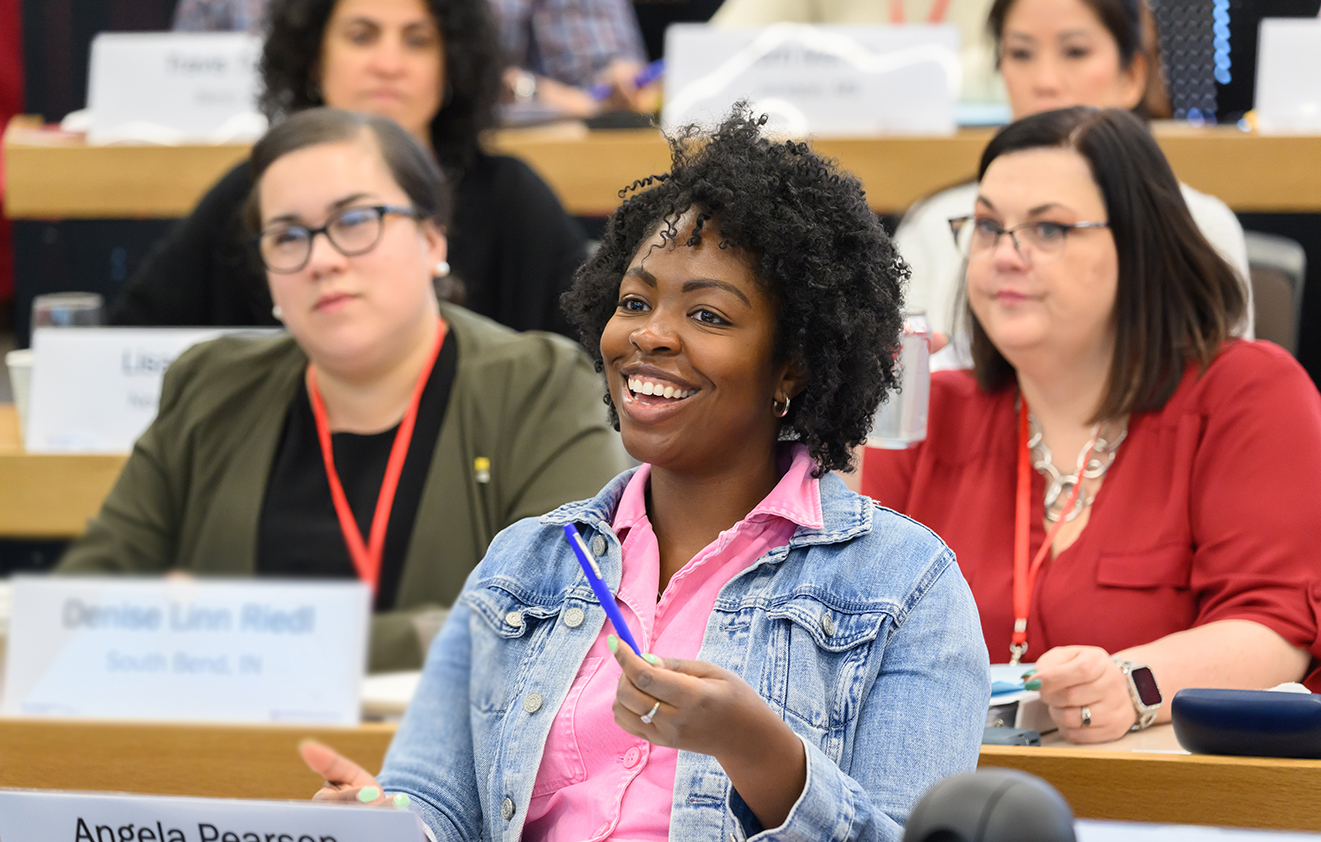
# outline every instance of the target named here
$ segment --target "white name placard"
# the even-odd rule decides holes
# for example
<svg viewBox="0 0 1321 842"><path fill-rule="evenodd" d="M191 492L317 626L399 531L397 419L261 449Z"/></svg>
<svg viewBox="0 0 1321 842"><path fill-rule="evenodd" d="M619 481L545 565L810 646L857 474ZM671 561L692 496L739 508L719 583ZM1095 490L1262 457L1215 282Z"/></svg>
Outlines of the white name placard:
<svg viewBox="0 0 1321 842"><path fill-rule="evenodd" d="M0 790L0 838L6 842L383 842L421 842L426 839L419 816L409 811L356 805L91 793L75 793L26 790Z"/></svg>
<svg viewBox="0 0 1321 842"><path fill-rule="evenodd" d="M15 576L1 713L12 715L226 722L300 722L350 725L359 722L361 687L366 663L370 591L362 582L168 580L164 579Z"/></svg>
<svg viewBox="0 0 1321 842"><path fill-rule="evenodd" d="M257 65L261 49L260 37L244 33L100 33L92 41L88 81L89 143L106 143L126 140L168 143L253 140L265 130L265 120L257 113L256 99L259 88Z"/></svg>
<svg viewBox="0 0 1321 842"><path fill-rule="evenodd" d="M668 130L693 122L709 126L717 122L737 100L747 99L755 113L766 113L774 130L793 135L870 136L888 134L951 134L956 130L955 107L962 83L958 28L952 25L859 26L780 24L764 28L721 28L695 24L677 24L667 28L665 46L665 101L661 121Z"/></svg>
<svg viewBox="0 0 1321 842"><path fill-rule="evenodd" d="M1260 25L1255 97L1254 104L1259 129L1264 133L1314 133L1321 130L1321 19L1263 19Z"/></svg>
<svg viewBox="0 0 1321 842"><path fill-rule="evenodd" d="M27 451L37 453L66 452L103 453L126 453L156 416L164 372L173 360L193 345L227 333L244 332L227 329L161 328L38 328L33 335L33 365L25 440Z"/></svg>

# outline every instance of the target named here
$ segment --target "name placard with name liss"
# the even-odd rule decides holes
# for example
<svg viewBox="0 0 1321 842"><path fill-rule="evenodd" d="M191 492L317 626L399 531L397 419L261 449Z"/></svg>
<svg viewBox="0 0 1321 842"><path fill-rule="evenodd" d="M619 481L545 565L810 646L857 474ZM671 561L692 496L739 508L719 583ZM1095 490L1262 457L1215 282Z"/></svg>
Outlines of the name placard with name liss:
<svg viewBox="0 0 1321 842"><path fill-rule="evenodd" d="M271 335L273 330L201 328L39 328L33 334L33 365L29 414L25 428L25 448L30 452L126 453L156 416L165 371L178 356L195 344L228 334Z"/></svg>

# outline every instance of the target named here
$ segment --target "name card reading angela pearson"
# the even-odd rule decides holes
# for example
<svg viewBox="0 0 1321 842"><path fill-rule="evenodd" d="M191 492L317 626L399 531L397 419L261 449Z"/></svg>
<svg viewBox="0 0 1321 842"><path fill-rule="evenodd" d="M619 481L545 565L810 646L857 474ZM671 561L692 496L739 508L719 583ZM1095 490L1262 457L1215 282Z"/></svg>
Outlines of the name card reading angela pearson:
<svg viewBox="0 0 1321 842"><path fill-rule="evenodd" d="M177 357L196 344L232 333L266 336L279 335L277 330L193 328L38 328L34 333L30 408L25 437L26 450L35 453L64 452L126 453L156 416L165 371Z"/></svg>
<svg viewBox="0 0 1321 842"><path fill-rule="evenodd" d="M370 590L361 582L166 580L132 578L45 577L15 575L1 713L9 715L228 722L295 722L349 725L358 723L370 616Z"/></svg>
<svg viewBox="0 0 1321 842"><path fill-rule="evenodd" d="M89 793L72 793L25 790L0 790L0 838L6 842L380 842L422 842L426 837L419 817L409 811L356 805Z"/></svg>

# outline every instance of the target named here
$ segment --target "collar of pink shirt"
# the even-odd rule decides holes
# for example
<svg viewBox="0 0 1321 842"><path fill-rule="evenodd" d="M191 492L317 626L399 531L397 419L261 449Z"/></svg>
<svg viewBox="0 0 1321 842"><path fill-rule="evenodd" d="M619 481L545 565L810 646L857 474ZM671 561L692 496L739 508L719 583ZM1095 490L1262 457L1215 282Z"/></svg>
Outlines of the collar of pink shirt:
<svg viewBox="0 0 1321 842"><path fill-rule="evenodd" d="M532 842L558 842L562 840L667 840L678 751L657 746L631 736L615 725L612 707L621 671L606 647L606 636L613 631L607 623L585 658L550 731L534 788L523 838ZM812 476L815 464L802 444L785 444L780 450L781 479L770 493L739 522L723 532L674 575L658 601L659 547L645 508L651 466L644 464L628 482L611 523L622 544L623 571L616 601L635 638L646 651L673 658L698 659L711 612L722 586L770 551L787 543L798 527L821 528L824 524L818 479Z"/></svg>

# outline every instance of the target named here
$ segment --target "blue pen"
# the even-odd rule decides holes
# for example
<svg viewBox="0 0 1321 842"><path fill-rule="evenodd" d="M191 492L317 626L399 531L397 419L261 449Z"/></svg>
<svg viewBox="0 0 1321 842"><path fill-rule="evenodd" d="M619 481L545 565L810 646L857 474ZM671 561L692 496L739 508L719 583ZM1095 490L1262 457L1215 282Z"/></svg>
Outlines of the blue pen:
<svg viewBox="0 0 1321 842"><path fill-rule="evenodd" d="M602 574L596 561L590 553L576 527L572 524L565 524L563 528L565 536L573 548L591 586L619 637L631 646L638 655L642 656L643 652L629 631L617 606L613 595L603 580Z"/></svg>
<svg viewBox="0 0 1321 842"><path fill-rule="evenodd" d="M635 76L633 81L635 88L642 88L661 77L664 71L664 59L657 59L649 64ZM609 96L613 88L609 83L600 83L590 88L590 94L594 99L601 100Z"/></svg>

